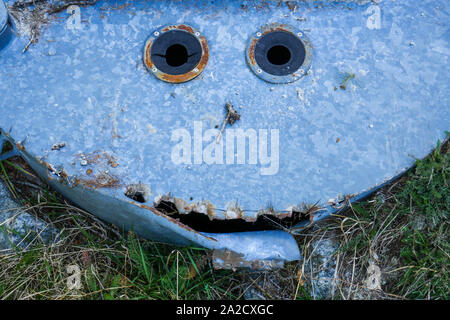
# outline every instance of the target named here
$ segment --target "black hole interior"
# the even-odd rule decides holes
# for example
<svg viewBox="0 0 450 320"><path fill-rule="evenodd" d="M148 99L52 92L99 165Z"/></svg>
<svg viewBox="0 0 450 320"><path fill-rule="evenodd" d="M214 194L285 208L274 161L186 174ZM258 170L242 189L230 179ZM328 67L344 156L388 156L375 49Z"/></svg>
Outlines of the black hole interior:
<svg viewBox="0 0 450 320"><path fill-rule="evenodd" d="M175 44L168 47L165 55L166 61L169 66L176 67L180 66L184 64L188 61L188 53L186 47L180 44Z"/></svg>
<svg viewBox="0 0 450 320"><path fill-rule="evenodd" d="M194 69L198 64L202 56L202 47L200 41L195 36L188 32L180 30L171 30L160 34L161 35L154 40L151 46L151 58L156 68L165 73L172 75L179 75L187 73Z"/></svg>
<svg viewBox="0 0 450 320"><path fill-rule="evenodd" d="M277 45L270 48L267 53L267 58L269 62L275 65L281 65L285 64L289 62L291 57L291 54L288 48L284 46L280 45Z"/></svg>
<svg viewBox="0 0 450 320"><path fill-rule="evenodd" d="M266 34L258 40L254 48L254 54L257 65L268 74L279 76L284 76L289 75L297 71L303 64L305 60L306 52L304 44L297 36L290 32L284 31L274 31Z"/></svg>

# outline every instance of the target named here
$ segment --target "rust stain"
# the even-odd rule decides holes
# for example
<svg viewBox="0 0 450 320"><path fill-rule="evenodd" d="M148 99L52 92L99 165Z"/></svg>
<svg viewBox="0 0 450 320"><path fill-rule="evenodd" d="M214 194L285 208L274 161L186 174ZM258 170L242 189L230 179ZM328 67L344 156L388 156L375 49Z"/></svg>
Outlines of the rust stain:
<svg viewBox="0 0 450 320"><path fill-rule="evenodd" d="M194 34L194 30L190 26L183 24L179 25L175 25L169 26L161 30L164 32L172 30L183 30L188 32L192 34Z"/></svg>
<svg viewBox="0 0 450 320"><path fill-rule="evenodd" d="M248 216L246 215L244 210L236 203L230 203L226 210L218 209L208 200L204 200L197 202L188 203L184 199L180 198L174 197L169 193L169 194L157 196L154 200L155 206L157 206L163 201L168 202L175 205L178 214L183 214L188 215L192 213L201 213L208 217L210 221L217 220L236 220L241 219L248 223L256 222L260 216L272 216L280 219L291 218L296 214L308 215L310 211L315 211L321 208L314 209L314 206L310 206L303 208L298 208L294 206L289 207L286 211L277 211L272 208L261 209L256 215Z"/></svg>
<svg viewBox="0 0 450 320"><path fill-rule="evenodd" d="M37 162L45 167L47 170L46 174L49 181L53 181L54 180L54 176L59 177L58 182L63 183L61 182L65 181L69 184L69 176L65 169L58 169L56 168L51 164L39 158L36 158Z"/></svg>
<svg viewBox="0 0 450 320"><path fill-rule="evenodd" d="M290 11L295 11L297 7L298 6L294 3L292 2L294 1L283 1L286 5Z"/></svg>
<svg viewBox="0 0 450 320"><path fill-rule="evenodd" d="M202 48L202 55L201 59L196 67L198 71L191 70L187 73L179 75L172 75L164 73L158 73L158 77L162 80L173 83L182 83L191 80L199 75L205 68L209 59L209 47L206 38L202 36L200 40Z"/></svg>
<svg viewBox="0 0 450 320"><path fill-rule="evenodd" d="M108 163L111 167L116 168L119 164L112 159L110 159L109 158Z"/></svg>
<svg viewBox="0 0 450 320"><path fill-rule="evenodd" d="M50 175L55 173L55 168L50 164L44 161L40 162L47 168L47 176L50 181L52 181L55 179Z"/></svg>
<svg viewBox="0 0 450 320"><path fill-rule="evenodd" d="M60 177L61 177L66 180L68 180L68 175L67 173L64 169L59 173Z"/></svg>
<svg viewBox="0 0 450 320"><path fill-rule="evenodd" d="M212 221L214 219L215 211L215 207L212 203L208 202L207 205L207 214L210 220Z"/></svg>
<svg viewBox="0 0 450 320"><path fill-rule="evenodd" d="M153 64L151 58L151 47L153 42L152 40L148 40L145 47L144 64L150 69L152 69L154 65Z"/></svg>
<svg viewBox="0 0 450 320"><path fill-rule="evenodd" d="M250 63L255 66L256 64L256 62L254 54L256 44L258 40L256 39L252 39L251 42L249 49L249 55Z"/></svg>
<svg viewBox="0 0 450 320"><path fill-rule="evenodd" d="M270 11L270 3L269 5L268 1L264 0L262 1L257 1L258 5L255 6L255 9L258 11L262 11L266 10Z"/></svg>
<svg viewBox="0 0 450 320"><path fill-rule="evenodd" d="M287 29L285 24L273 24L273 27L270 27L266 29L262 32L262 36L266 35L268 33L276 31L282 31L292 33L291 31Z"/></svg>
<svg viewBox="0 0 450 320"><path fill-rule="evenodd" d="M87 154L81 153L73 155L80 160L85 160L88 166L89 165L96 165L101 163L101 162L106 165L108 165L113 168L115 168L119 165L118 162L117 158L115 156L111 155L107 152L102 152L98 150L95 151Z"/></svg>
<svg viewBox="0 0 450 320"><path fill-rule="evenodd" d="M16 148L21 151L26 151L26 149L24 145L23 145L19 142L16 143Z"/></svg>
<svg viewBox="0 0 450 320"><path fill-rule="evenodd" d="M106 188L118 188L122 186L119 179L115 176L105 172L98 173L94 178L90 179L79 178L75 178L74 186L81 185L85 187L93 189Z"/></svg>
<svg viewBox="0 0 450 320"><path fill-rule="evenodd" d="M257 65L254 54L256 45L259 40L260 39L265 35L272 32L277 31L282 31L292 33L291 31L287 29L285 24L282 24L274 23L266 27L262 30L261 36L257 38L252 38L251 42L248 49L249 64L252 66L256 66ZM294 74L291 76L295 76Z"/></svg>

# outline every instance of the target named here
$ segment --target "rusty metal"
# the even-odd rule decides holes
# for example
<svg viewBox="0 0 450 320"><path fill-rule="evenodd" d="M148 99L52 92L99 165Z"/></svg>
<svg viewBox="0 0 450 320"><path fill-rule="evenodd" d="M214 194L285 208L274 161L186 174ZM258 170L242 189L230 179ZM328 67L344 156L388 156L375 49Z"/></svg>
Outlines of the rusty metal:
<svg viewBox="0 0 450 320"><path fill-rule="evenodd" d="M144 50L144 63L150 73L151 73L157 78L166 82L173 83L183 83L192 80L201 74L207 65L209 58L209 47L208 42L204 36L198 31L192 27L185 24L181 24L179 25L169 25L154 31L153 32L146 42ZM151 50L152 44L156 37L155 34L160 34L173 30L181 30L190 33L198 39L202 48L202 54L199 63L190 71L186 73L178 75L174 75L163 72L156 68L151 58Z"/></svg>

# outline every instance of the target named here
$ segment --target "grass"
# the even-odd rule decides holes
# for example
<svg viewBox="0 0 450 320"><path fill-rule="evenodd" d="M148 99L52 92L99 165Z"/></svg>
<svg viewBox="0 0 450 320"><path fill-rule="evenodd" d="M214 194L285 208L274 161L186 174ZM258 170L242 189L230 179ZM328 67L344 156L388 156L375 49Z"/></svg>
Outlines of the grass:
<svg viewBox="0 0 450 320"><path fill-rule="evenodd" d="M0 255L0 299L241 299L250 293L254 296L275 299L449 299L449 240L448 210L450 199L449 186L449 149L447 144L438 144L434 152L424 160L417 160L415 167L404 176L380 190L366 200L354 204L348 209L303 231L296 237L304 259L298 263L288 263L283 269L270 272L253 272L242 270L235 272L212 269L209 251L199 248L180 248L141 239L130 233L125 234L116 228L67 203L36 178L21 159L0 163L0 176L21 200L27 211L39 217L60 230L53 244L45 245L35 233L38 245L22 248ZM81 289L69 290L67 280L71 274L66 267L76 265L80 269ZM318 244L328 241L334 245L332 252L323 257ZM325 284L328 289L323 292L318 284Z"/></svg>
<svg viewBox="0 0 450 320"><path fill-rule="evenodd" d="M201 299L234 298L232 272L213 272L207 259L208 253L202 248L179 248L140 239L131 232L123 235L112 226L108 226L82 210L63 203L55 203L49 198L44 197L37 208L48 216L50 221L61 230L56 237L56 241L50 245L45 245L42 240L39 245L25 249L18 249L0 256L0 296L4 299ZM68 272L66 267L76 265L81 271L80 277L81 283L79 290L70 290L67 285L67 278L73 274Z"/></svg>
<svg viewBox="0 0 450 320"><path fill-rule="evenodd" d="M405 216L416 215L415 219L411 219L402 232L400 256L404 265L405 271L396 288L410 298L425 298L438 297L449 300L449 285L450 281L448 272L450 247L448 239L450 233L449 222L450 194L448 185L450 176L448 144L444 152L440 152L440 144L427 161L416 161L416 168L410 179L405 182L405 186L399 196L402 201L411 203L400 212Z"/></svg>

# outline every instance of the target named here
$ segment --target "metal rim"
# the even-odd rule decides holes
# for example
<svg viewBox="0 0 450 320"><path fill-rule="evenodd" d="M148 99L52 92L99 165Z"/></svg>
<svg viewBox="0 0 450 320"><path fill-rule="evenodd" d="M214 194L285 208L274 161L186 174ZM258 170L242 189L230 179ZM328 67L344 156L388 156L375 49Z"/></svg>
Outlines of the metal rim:
<svg viewBox="0 0 450 320"><path fill-rule="evenodd" d="M183 24L179 25L169 25L153 31L152 35L147 40L144 49L144 63L150 73L160 80L171 83L181 83L186 82L195 78L202 73L206 66L209 59L209 48L208 43L205 37L201 35L199 31L188 25ZM158 69L153 60L152 62L151 51L152 45L159 36L171 30L177 30L189 33L197 39L202 49L202 54L198 64L189 71L182 74L172 74L166 73Z"/></svg>
<svg viewBox="0 0 450 320"><path fill-rule="evenodd" d="M246 59L248 65L255 75L264 80L271 83L288 83L296 81L305 76L311 67L313 55L313 47L309 39L303 31L299 30L292 26L284 24L274 23L262 26L260 31L252 33L246 51ZM259 40L267 34L279 31L286 32L296 37L302 43L305 50L305 55L304 60L300 67L290 74L284 75L275 75L267 72L259 65L255 56L255 49Z"/></svg>

